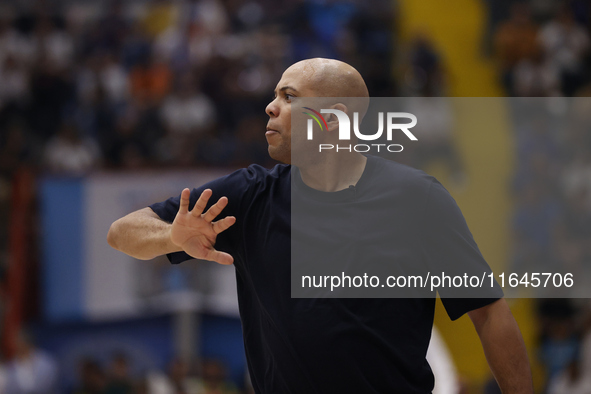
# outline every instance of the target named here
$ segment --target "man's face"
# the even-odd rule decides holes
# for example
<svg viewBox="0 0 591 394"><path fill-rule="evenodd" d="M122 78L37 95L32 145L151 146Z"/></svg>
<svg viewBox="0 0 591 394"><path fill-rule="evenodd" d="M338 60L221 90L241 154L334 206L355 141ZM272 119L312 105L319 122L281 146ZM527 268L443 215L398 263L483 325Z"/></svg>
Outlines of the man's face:
<svg viewBox="0 0 591 394"><path fill-rule="evenodd" d="M313 91L308 86L307 79L300 66L292 66L285 71L274 92L275 96L266 108L266 112L269 116L269 120L267 126L266 138L268 143L268 151L270 156L274 159L287 164L291 164L291 107L292 99L299 97L311 97L316 96Z"/></svg>

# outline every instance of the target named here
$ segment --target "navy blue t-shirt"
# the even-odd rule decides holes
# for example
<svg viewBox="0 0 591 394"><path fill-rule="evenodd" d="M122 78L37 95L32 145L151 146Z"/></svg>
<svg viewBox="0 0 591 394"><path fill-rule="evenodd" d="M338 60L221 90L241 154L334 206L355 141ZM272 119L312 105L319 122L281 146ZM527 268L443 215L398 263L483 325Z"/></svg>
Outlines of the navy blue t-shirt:
<svg viewBox="0 0 591 394"><path fill-rule="evenodd" d="M277 165L270 171L256 164L191 190L190 209L206 187L213 191L209 204L224 196L228 197L228 205L220 217L232 215L237 218L236 224L217 236L216 249L230 253L234 258L238 290L238 298L247 360L252 382L256 393L431 393L435 380L426 359L434 316L435 298L291 298L291 239L292 223L291 210L292 196L312 205L310 212L321 210L328 203L338 202L340 208L362 203L372 206L381 199L391 201L394 209L402 212L404 231L396 231L397 242L389 244L399 253L427 265L436 266L447 261L461 262L465 266L490 271L477 246L455 201L437 181L423 172L403 165L373 156L368 156L367 165L356 186L340 191L328 193L311 189L302 182L298 170L287 165ZM467 312L489 304L502 296L502 291L497 287L489 298L447 298L442 294L442 301L450 318L455 320ZM150 206L166 222L172 222L178 211L180 196ZM192 258L180 251L168 256L172 263L179 263Z"/></svg>

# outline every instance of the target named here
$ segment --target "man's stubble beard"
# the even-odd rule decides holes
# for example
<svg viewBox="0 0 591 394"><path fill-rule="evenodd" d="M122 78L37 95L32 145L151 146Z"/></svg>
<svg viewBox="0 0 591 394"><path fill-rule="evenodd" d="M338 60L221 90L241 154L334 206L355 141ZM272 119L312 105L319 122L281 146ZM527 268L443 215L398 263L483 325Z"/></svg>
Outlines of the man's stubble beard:
<svg viewBox="0 0 591 394"><path fill-rule="evenodd" d="M269 156L273 159L278 161L284 164L291 164L291 149L287 147L283 146L279 146L275 147L269 146L268 149Z"/></svg>

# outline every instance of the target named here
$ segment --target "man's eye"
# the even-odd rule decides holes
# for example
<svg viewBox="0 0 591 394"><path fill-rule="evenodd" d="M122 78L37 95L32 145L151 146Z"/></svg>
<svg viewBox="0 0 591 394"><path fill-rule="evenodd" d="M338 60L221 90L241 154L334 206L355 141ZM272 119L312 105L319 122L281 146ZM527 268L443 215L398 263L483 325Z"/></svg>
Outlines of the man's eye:
<svg viewBox="0 0 591 394"><path fill-rule="evenodd" d="M287 94L285 95L286 101L290 102L291 100L294 96L290 94Z"/></svg>

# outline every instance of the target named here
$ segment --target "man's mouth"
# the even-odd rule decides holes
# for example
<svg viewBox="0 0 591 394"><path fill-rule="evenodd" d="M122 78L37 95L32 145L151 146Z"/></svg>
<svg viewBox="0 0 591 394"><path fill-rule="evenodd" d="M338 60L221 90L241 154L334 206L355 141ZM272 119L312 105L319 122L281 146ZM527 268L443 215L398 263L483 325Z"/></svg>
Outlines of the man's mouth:
<svg viewBox="0 0 591 394"><path fill-rule="evenodd" d="M268 127L267 127L265 135L271 135L276 133L280 133L276 130L272 129Z"/></svg>

